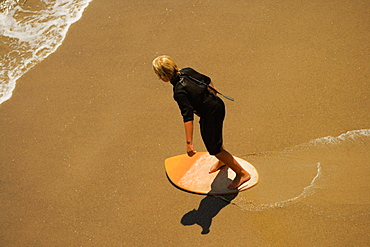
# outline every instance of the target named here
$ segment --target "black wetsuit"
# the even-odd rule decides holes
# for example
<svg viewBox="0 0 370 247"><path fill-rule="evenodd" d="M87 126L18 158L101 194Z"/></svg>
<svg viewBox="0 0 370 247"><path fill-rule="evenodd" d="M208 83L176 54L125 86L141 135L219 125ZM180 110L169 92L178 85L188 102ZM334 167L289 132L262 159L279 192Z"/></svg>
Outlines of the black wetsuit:
<svg viewBox="0 0 370 247"><path fill-rule="evenodd" d="M209 77L199 73L191 68L185 68L180 70L181 74L175 77L170 81L173 86L174 98L180 109L184 122L193 121L194 119L194 113L200 117L200 123L201 135L208 152L212 155L218 154L221 150L223 143L222 132L223 126L223 122L225 115L225 106L222 100L207 88L211 81Z"/></svg>

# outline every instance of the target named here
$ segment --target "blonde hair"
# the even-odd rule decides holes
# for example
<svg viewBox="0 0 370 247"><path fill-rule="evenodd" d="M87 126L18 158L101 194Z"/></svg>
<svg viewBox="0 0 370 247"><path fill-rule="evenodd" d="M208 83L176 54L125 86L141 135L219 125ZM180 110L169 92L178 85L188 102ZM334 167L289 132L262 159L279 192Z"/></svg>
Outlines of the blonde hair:
<svg viewBox="0 0 370 247"><path fill-rule="evenodd" d="M163 56L159 56L153 60L152 64L154 71L158 76L163 78L163 77L169 80L170 80L177 74L179 70L176 63L175 62L172 58L166 55L161 55Z"/></svg>

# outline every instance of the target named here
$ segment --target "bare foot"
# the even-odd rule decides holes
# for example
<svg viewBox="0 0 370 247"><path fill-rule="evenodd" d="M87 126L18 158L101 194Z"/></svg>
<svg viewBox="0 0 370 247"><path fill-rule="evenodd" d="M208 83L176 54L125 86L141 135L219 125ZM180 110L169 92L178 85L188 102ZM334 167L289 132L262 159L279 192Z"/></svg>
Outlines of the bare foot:
<svg viewBox="0 0 370 247"><path fill-rule="evenodd" d="M216 163L210 168L209 173L210 174L215 172L219 170L226 165L221 161L219 161Z"/></svg>
<svg viewBox="0 0 370 247"><path fill-rule="evenodd" d="M236 189L244 183L251 179L250 173L246 172L245 173L241 175L237 174L233 181L231 183L228 187L228 189L232 190Z"/></svg>

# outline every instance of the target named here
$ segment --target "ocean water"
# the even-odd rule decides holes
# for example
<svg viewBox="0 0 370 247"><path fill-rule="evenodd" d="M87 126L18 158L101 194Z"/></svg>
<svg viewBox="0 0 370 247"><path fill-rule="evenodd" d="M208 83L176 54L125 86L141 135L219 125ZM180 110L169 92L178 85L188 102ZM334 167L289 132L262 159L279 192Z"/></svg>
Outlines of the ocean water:
<svg viewBox="0 0 370 247"><path fill-rule="evenodd" d="M0 65L1 69L0 74L0 103L2 103L10 98L16 85L16 81L31 68L39 63L55 51L62 43L67 33L70 26L81 18L84 10L92 0L42 0L29 2L25 1L5 0L0 2L1 6L0 17Z"/></svg>
<svg viewBox="0 0 370 247"><path fill-rule="evenodd" d="M348 131L336 137L324 137L283 150L253 155L240 156L255 165L259 172L261 177L259 184L248 191L240 193L231 203L237 206L242 210L255 211L273 210L295 204L312 205L326 215L334 215L340 212L341 216L356 214L356 206L362 208L358 214L364 214L370 204L370 185L369 181L370 169L370 129ZM353 205L348 208L344 205Z"/></svg>

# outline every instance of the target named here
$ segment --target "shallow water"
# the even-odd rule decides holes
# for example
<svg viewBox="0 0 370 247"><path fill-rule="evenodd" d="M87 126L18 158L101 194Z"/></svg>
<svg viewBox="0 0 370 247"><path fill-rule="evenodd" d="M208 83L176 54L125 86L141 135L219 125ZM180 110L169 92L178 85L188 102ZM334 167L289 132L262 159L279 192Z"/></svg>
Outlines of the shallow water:
<svg viewBox="0 0 370 247"><path fill-rule="evenodd" d="M325 210L327 215L338 214L337 208L332 205L352 204L368 206L370 202L368 177L369 173L369 159L370 129L349 131L337 137L324 137L278 152L270 152L254 155L245 155L244 158L256 166L261 176L260 184L246 193L240 193L233 203L243 210L254 211L271 210L294 204L312 205L320 203L320 210ZM342 208L341 214L353 215L353 208ZM295 176L301 179L290 179Z"/></svg>
<svg viewBox="0 0 370 247"><path fill-rule="evenodd" d="M10 98L16 85L16 81L31 68L43 60L55 51L62 43L71 25L80 19L84 10L92 0L40 0L30 3L27 2L22 5L18 5L13 1L7 1L9 8L3 10L0 14L0 65L1 69L0 74L0 103L2 103Z"/></svg>

